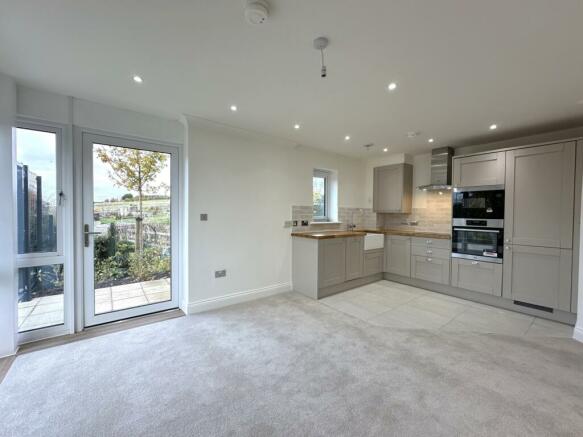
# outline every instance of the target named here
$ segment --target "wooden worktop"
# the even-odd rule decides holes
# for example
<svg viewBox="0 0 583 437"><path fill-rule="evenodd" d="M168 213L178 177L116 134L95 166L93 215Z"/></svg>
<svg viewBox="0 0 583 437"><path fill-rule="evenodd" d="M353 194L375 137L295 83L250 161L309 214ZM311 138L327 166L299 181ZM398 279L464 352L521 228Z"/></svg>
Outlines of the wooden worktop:
<svg viewBox="0 0 583 437"><path fill-rule="evenodd" d="M438 239L451 239L451 235L448 233L444 233L432 231L424 231L408 228L396 227L394 228L374 228L358 229L354 231L337 230L321 231L292 232L292 237L297 237L315 239L321 239L342 238L358 236L363 236L367 233L375 233L389 235L397 235L415 237Z"/></svg>

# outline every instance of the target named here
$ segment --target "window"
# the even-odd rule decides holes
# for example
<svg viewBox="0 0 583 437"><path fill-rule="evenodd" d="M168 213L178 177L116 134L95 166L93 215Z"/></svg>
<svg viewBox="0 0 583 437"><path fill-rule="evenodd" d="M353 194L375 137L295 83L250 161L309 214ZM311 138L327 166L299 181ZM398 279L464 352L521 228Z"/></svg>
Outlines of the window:
<svg viewBox="0 0 583 437"><path fill-rule="evenodd" d="M61 239L61 209L60 130L22 125L15 131L16 151L15 175L17 220L16 227L17 238L18 294L18 331L22 333L58 325L65 324L64 297L64 260Z"/></svg>
<svg viewBox="0 0 583 437"><path fill-rule="evenodd" d="M330 172L322 170L314 170L313 177L313 221L329 221L329 210L330 198L329 194L330 190Z"/></svg>

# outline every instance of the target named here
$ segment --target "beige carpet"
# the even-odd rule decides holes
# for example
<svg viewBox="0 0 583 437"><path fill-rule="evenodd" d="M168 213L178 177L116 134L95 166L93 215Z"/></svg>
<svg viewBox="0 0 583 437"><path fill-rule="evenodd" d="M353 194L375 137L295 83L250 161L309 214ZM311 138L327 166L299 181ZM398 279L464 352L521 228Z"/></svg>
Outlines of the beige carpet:
<svg viewBox="0 0 583 437"><path fill-rule="evenodd" d="M518 436L583 435L583 345L569 339L531 338L476 334L459 334L375 327L294 293L289 293L213 312L180 318L18 356L0 387L0 435L7 436L352 436L391 435L400 436L469 435Z"/></svg>

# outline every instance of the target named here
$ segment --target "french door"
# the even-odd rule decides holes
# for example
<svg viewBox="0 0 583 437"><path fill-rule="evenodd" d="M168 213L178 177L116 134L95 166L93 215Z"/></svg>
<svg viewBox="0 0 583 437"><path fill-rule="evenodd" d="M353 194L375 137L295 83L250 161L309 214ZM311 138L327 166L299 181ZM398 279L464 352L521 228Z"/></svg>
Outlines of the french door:
<svg viewBox="0 0 583 437"><path fill-rule="evenodd" d="M157 145L108 136L83 133L83 221L81 230L83 243L84 321L86 327L178 307L177 265L178 243L178 150L174 147Z"/></svg>

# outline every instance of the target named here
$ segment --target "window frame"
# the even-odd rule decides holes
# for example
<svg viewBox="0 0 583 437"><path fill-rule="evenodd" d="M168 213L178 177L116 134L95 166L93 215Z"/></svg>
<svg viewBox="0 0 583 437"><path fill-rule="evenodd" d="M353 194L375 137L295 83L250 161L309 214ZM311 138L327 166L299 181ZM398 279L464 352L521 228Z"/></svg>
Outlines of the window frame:
<svg viewBox="0 0 583 437"><path fill-rule="evenodd" d="M318 169L314 169L312 176L312 222L330 222L330 212L329 208L330 200L330 182L331 172L326 170ZM317 216L313 214L314 207L313 196L314 195L313 180L315 178L324 178L324 216Z"/></svg>
<svg viewBox="0 0 583 437"><path fill-rule="evenodd" d="M17 163L17 156L16 129L23 129L56 134L55 158L56 168L56 207L57 251L20 254L16 250L15 257L15 287L14 291L15 311L18 307L18 270L24 268L63 264L63 323L38 328L20 332L18 325L18 313L15 319L15 327L18 345L38 340L72 333L74 321L73 304L73 297L70 290L74 280L72 253L73 232L65 235L64 230L73 226L72 215L73 200L71 135L70 128L66 125L19 117L14 125L14 145L15 149L13 165L14 213L14 232L18 231L18 206L16 193ZM62 198L58 193L63 193Z"/></svg>
<svg viewBox="0 0 583 437"><path fill-rule="evenodd" d="M21 254L17 252L16 259L17 268L34 267L41 265L48 259L63 256L63 212L59 197L59 193L63 192L63 162L62 151L63 153L62 129L46 125L28 122L20 121L16 123L15 128L56 134L56 139L55 153L56 171L56 208L55 212L57 235L57 250L50 252L34 252ZM18 203L15 195L15 212L18 213ZM18 236L18 221L16 221L16 230ZM17 164L16 153L14 167ZM16 151L19 144L15 144Z"/></svg>

